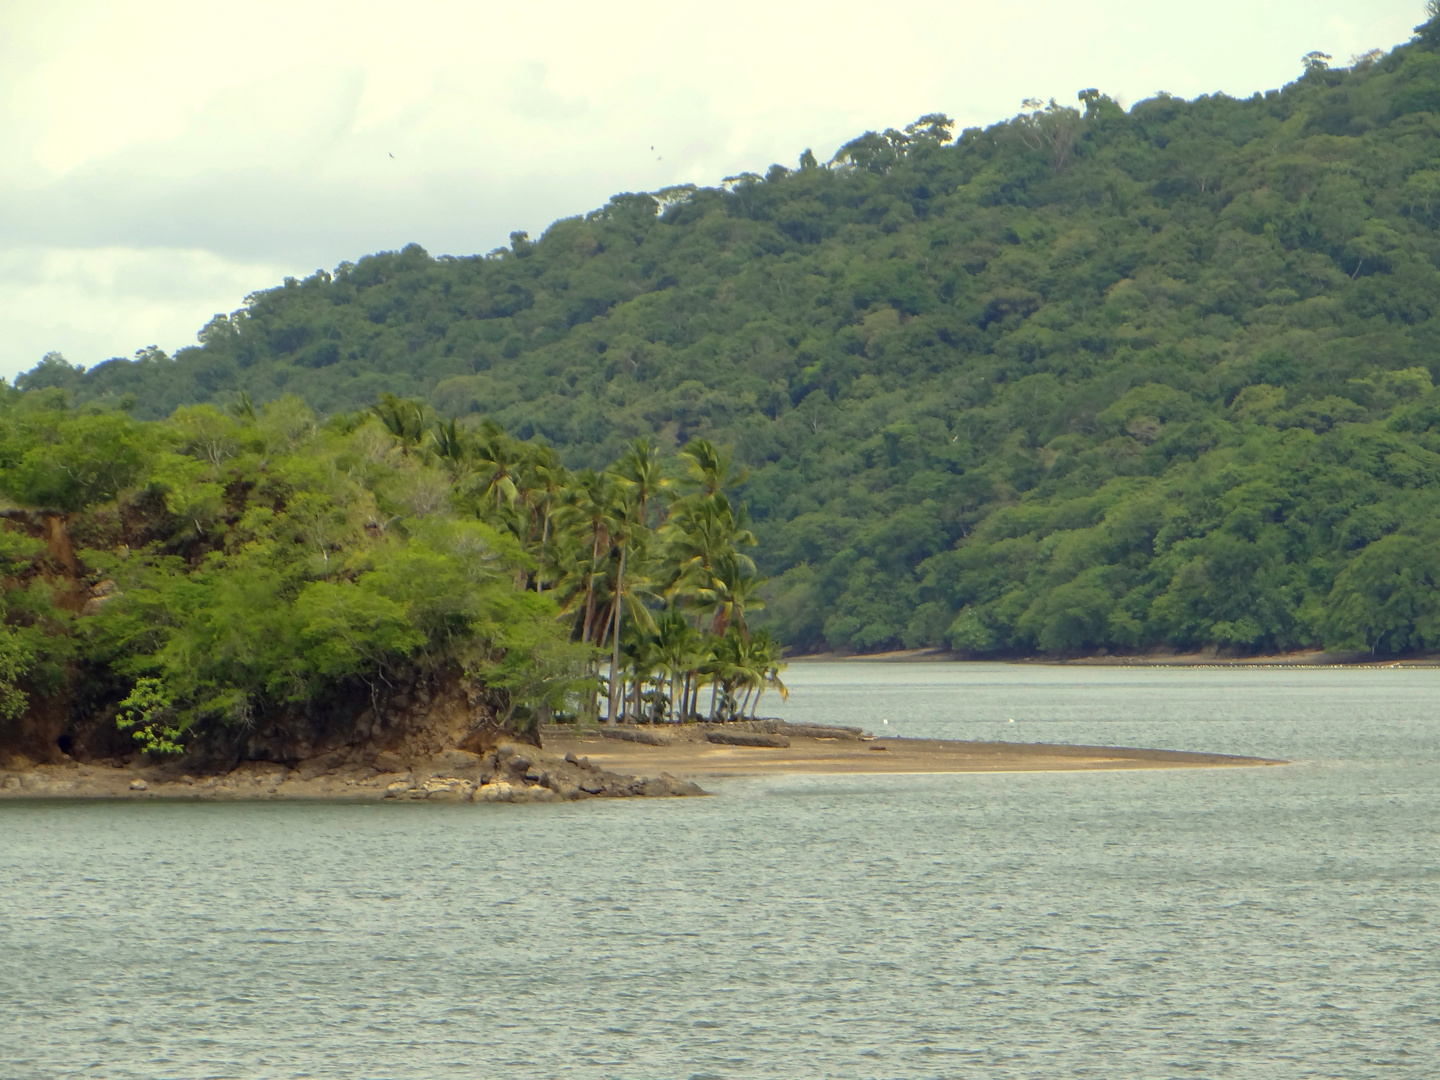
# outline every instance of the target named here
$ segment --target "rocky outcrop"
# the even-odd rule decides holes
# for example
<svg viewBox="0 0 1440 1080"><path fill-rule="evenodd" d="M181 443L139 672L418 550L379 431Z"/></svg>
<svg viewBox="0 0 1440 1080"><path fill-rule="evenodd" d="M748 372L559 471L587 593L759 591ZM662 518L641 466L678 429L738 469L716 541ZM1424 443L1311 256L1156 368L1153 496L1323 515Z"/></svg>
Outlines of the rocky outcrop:
<svg viewBox="0 0 1440 1080"><path fill-rule="evenodd" d="M275 762L246 762L224 774L198 775L177 772L175 765L124 766L119 763L25 765L16 771L0 770L0 798L160 798L202 800L333 800L456 803L534 803L574 801L595 798L671 797L707 794L696 785L663 773L657 777L625 775L603 769L572 753L563 757L526 744L507 741L482 754L451 747L402 771L381 771L327 754L290 767Z"/></svg>
<svg viewBox="0 0 1440 1080"><path fill-rule="evenodd" d="M310 711L254 718L247 723L220 725L194 741L184 756L166 760L146 759L116 730L113 715L92 715L82 722L70 721L59 737L45 737L42 757L0 746L0 797L73 796L215 798L323 798L453 802L531 802L705 794L696 785L670 777L620 776L540 749L539 736L514 733L497 725L493 704L459 679L426 676L394 688L386 695L338 695ZM661 746L667 737L646 730L637 740Z"/></svg>
<svg viewBox="0 0 1440 1080"><path fill-rule="evenodd" d="M572 753L563 758L534 747L506 743L483 756L456 750L447 751L434 762L441 772L428 776L416 775L387 784L386 798L415 801L532 802L568 801L596 797L625 798L641 796L684 796L705 794L698 786L665 774L653 778L622 776L599 768Z"/></svg>

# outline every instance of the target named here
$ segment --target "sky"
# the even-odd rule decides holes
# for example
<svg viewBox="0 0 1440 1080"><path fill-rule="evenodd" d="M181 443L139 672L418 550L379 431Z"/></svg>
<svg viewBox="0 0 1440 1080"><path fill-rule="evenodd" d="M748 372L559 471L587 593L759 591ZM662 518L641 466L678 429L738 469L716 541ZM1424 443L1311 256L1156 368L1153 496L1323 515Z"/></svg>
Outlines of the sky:
<svg viewBox="0 0 1440 1080"><path fill-rule="evenodd" d="M475 0L283 0L0 0L0 377L14 377L52 349L85 366L154 344L170 352L189 344L213 314L238 309L249 292L415 241L434 254L474 254L505 244L514 229L538 235L553 221L601 206L613 193L717 182L727 175L793 163L807 147L825 161L849 138L939 110L972 127L1012 117L1028 96L1072 102L1080 88L1097 87L1128 106L1156 93L1248 95L1295 79L1305 53L1318 48L1345 64L1353 55L1403 42L1422 17L1422 0L1211 0L1207 4L1122 0L1000 2L996 0L736 0L710 5Z"/></svg>

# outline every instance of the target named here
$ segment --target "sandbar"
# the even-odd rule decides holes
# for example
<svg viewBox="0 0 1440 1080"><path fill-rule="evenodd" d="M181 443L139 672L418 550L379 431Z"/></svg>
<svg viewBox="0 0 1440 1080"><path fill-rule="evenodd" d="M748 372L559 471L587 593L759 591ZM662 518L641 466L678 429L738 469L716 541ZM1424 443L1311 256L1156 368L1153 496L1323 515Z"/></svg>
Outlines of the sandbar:
<svg viewBox="0 0 1440 1080"><path fill-rule="evenodd" d="M816 737L789 734L787 747L720 745L706 741L705 730L656 731L666 745L648 745L599 730L564 731L551 728L544 739L547 750L587 757L600 767L614 772L653 775L662 772L697 782L710 778L792 774L877 774L1070 771L1274 766L1287 762L1261 758L1157 749L908 738Z"/></svg>

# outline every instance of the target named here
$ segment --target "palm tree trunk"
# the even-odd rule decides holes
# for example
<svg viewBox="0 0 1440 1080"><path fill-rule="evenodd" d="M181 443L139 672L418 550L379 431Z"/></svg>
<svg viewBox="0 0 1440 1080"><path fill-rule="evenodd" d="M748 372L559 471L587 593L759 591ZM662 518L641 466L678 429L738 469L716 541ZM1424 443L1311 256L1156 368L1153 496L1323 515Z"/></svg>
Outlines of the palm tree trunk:
<svg viewBox="0 0 1440 1080"><path fill-rule="evenodd" d="M592 625L595 614L595 584L596 570L600 545L600 534L597 528L592 545L592 561L587 582L587 593L584 625L582 629L582 641L588 644L591 640L591 633Z"/></svg>
<svg viewBox="0 0 1440 1080"><path fill-rule="evenodd" d="M614 609L609 710L611 723L618 722L618 712L621 699L620 688L620 648L623 608L623 588L628 546L622 542L616 580Z"/></svg>
<svg viewBox="0 0 1440 1080"><path fill-rule="evenodd" d="M710 705L710 718L713 723L715 717L715 713L717 696L719 688L718 680L712 684L712 697Z"/></svg>
<svg viewBox="0 0 1440 1080"><path fill-rule="evenodd" d="M540 557L537 561L543 560L545 549L548 544L551 516L550 510L547 504L543 525ZM543 594L543 580L541 568L537 564L536 583L536 595Z"/></svg>

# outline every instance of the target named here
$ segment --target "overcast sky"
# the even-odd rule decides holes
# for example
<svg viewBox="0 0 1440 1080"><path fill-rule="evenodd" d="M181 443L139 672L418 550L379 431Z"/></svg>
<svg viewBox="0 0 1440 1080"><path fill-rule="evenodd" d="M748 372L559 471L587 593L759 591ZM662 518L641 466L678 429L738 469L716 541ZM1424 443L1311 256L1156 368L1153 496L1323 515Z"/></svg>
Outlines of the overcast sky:
<svg viewBox="0 0 1440 1080"><path fill-rule="evenodd" d="M1421 18L1422 0L1216 0L1204 4L1127 0L947 0L734 1L708 5L472 0L213 2L202 0L0 0L0 376L13 376L53 349L86 366L154 343L170 351L187 344L214 312L235 310L250 291L415 240L434 254L470 254L498 247L515 228L538 234L553 220L593 209L619 190L650 190L793 162L809 146L824 160L853 135L942 110L969 127L1007 118L1030 95L1072 102L1078 89L1096 86L1128 105L1154 93L1247 95L1294 79L1303 53L1319 48L1344 63L1354 54L1404 41Z"/></svg>

